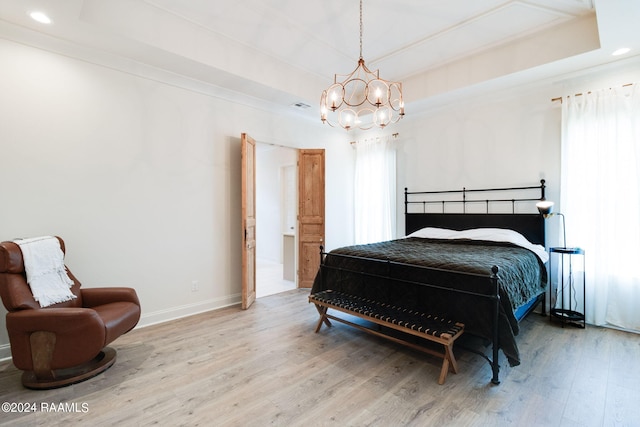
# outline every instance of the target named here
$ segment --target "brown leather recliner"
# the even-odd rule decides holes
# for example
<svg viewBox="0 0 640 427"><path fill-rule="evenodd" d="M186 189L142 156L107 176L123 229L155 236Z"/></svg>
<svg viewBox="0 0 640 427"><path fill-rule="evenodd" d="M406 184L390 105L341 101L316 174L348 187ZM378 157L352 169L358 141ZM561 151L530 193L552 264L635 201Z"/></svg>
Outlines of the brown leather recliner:
<svg viewBox="0 0 640 427"><path fill-rule="evenodd" d="M25 387L35 389L47 389L61 387L91 378L109 368L115 361L116 353L114 349L106 346L117 338L135 327L140 317L140 305L135 289L122 287L81 289L81 283L67 270L69 276L74 282L71 291L77 298L43 308L34 299L27 281L22 253L19 246L12 242L1 242L0 247L0 295L7 311L6 324L10 341L13 363L18 369L23 370L22 382ZM63 240L58 237L63 254L66 250Z"/></svg>

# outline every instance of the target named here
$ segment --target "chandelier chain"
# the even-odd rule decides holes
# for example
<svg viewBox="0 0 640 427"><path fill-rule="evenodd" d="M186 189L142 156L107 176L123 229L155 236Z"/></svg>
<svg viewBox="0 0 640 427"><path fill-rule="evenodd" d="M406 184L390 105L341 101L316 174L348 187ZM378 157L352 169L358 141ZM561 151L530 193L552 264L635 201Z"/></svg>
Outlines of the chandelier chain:
<svg viewBox="0 0 640 427"><path fill-rule="evenodd" d="M363 8L362 1L364 0L360 0L360 29L359 38L360 46L359 44L360 52L360 59L363 59L363 41L362 43L363 37Z"/></svg>

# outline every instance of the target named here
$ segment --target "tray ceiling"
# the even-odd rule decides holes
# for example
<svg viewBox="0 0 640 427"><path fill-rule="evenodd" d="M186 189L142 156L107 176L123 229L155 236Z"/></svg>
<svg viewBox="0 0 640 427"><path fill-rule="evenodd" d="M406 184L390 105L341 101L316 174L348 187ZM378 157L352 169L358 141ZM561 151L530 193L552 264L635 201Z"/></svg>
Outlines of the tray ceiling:
<svg viewBox="0 0 640 427"><path fill-rule="evenodd" d="M355 0L326 0L314 2L295 0L92 0L3 0L0 4L0 36L96 62L117 64L130 70L140 63L181 79L183 85L209 86L225 96L237 94L267 103L285 106L300 103L311 105L308 114L316 114L320 92L333 81L333 73L346 74L355 68L359 54L359 2ZM521 73L532 79L612 60L605 48L619 48L640 14L640 6L624 7L618 2L583 0L459 0L453 1L431 0L365 0L363 7L363 56L370 69L379 69L383 78L403 81L408 111L424 108L430 99ZM49 27L30 21L26 12L39 8L50 14L54 22Z"/></svg>

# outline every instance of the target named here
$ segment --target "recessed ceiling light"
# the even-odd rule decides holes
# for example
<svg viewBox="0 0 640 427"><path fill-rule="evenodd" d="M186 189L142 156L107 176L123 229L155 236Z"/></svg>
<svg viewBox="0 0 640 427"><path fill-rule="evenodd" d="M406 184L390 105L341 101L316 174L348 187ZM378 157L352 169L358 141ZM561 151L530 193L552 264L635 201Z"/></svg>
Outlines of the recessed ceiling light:
<svg viewBox="0 0 640 427"><path fill-rule="evenodd" d="M34 12L30 12L29 16L36 21L40 23L47 24L51 24L52 22L51 18L48 16L43 12L37 11L32 11Z"/></svg>
<svg viewBox="0 0 640 427"><path fill-rule="evenodd" d="M616 50L612 53L613 56L617 56L625 54L629 52L630 50L630 48L620 48Z"/></svg>

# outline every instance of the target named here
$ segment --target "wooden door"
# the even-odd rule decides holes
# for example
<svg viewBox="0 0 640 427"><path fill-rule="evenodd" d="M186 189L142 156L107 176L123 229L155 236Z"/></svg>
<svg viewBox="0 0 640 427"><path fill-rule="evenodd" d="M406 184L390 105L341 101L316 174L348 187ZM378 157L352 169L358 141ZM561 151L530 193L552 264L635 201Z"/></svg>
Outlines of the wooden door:
<svg viewBox="0 0 640 427"><path fill-rule="evenodd" d="M311 288L320 264L320 245L324 245L325 233L325 149L299 149L298 155L298 287L305 288Z"/></svg>
<svg viewBox="0 0 640 427"><path fill-rule="evenodd" d="M255 159L256 145L255 140L250 137L246 134L242 132L241 139L242 199L242 286L242 309L248 309L256 299L256 198Z"/></svg>

